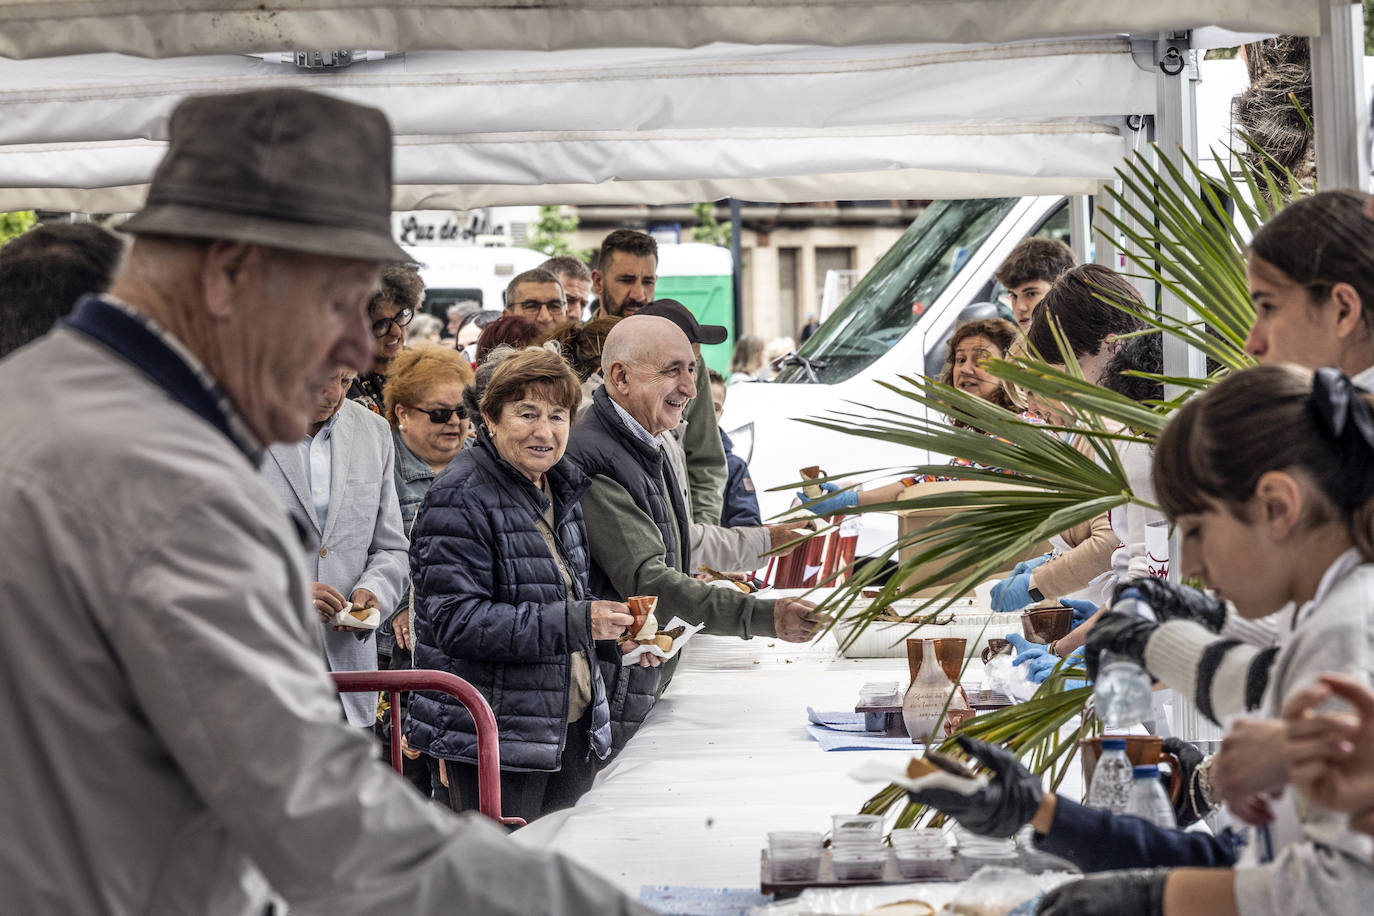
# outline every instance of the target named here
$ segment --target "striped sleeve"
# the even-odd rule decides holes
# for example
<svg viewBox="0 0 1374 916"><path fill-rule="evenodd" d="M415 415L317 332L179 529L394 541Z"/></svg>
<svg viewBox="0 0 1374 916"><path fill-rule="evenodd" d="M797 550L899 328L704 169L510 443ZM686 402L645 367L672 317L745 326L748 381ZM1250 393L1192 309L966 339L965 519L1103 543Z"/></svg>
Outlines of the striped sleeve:
<svg viewBox="0 0 1374 916"><path fill-rule="evenodd" d="M1262 697L1278 647L1259 647L1225 635L1219 635L1192 621L1177 620L1161 624L1150 638L1145 651L1145 664L1153 676L1168 686L1185 693L1205 716L1217 723L1257 707Z"/></svg>

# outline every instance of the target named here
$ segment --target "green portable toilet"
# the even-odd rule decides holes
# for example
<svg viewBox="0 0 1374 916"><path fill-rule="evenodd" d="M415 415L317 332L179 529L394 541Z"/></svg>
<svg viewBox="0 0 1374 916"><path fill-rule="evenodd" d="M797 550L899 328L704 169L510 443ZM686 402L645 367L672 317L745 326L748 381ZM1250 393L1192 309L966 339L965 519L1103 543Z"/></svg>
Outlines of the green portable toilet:
<svg viewBox="0 0 1374 916"><path fill-rule="evenodd" d="M679 301L691 311L700 323L726 326L729 335L724 343L715 345L702 345L702 351L707 365L724 375L728 372L735 339L733 289L733 262L729 248L700 243L659 244L658 277L655 292L656 298L670 298Z"/></svg>

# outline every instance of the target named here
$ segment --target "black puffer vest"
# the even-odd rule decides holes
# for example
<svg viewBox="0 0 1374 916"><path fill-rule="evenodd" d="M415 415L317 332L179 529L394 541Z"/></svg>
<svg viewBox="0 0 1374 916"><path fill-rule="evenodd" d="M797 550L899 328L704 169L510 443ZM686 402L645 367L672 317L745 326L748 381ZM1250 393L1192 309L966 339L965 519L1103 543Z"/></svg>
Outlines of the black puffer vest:
<svg viewBox="0 0 1374 916"><path fill-rule="evenodd" d="M603 386L594 393L593 406L577 421L565 455L589 477L604 476L622 486L640 508L653 520L667 546L663 560L668 567L686 572L689 562L688 512L669 466L660 449L648 445L627 428ZM664 668L622 667L614 644L598 643L599 662L609 698L613 748L617 752L644 721L663 682ZM619 593L592 556L588 579L593 594L624 600L627 596Z"/></svg>

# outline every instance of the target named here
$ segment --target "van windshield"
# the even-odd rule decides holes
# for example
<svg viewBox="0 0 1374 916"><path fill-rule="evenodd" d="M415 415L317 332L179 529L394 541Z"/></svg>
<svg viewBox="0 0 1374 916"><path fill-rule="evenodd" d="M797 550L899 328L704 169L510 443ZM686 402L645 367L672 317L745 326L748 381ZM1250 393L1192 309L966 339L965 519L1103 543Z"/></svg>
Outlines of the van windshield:
<svg viewBox="0 0 1374 916"><path fill-rule="evenodd" d="M787 360L774 381L796 383L836 383L851 378L884 354L921 319L929 305L941 294L971 254L977 250L1016 203L1016 198L992 198L984 199L935 201L924 211L866 275L818 330L799 348L798 357Z"/></svg>

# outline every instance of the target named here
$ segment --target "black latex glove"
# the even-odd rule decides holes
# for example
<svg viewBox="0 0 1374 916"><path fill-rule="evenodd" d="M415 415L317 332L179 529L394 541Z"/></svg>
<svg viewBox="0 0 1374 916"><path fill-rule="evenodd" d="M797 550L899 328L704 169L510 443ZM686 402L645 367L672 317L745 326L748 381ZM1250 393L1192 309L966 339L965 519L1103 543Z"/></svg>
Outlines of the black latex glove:
<svg viewBox="0 0 1374 916"><path fill-rule="evenodd" d="M1064 884L1046 894L1036 912L1036 916L1163 916L1164 885L1168 874L1168 869L1151 869L1103 872Z"/></svg>
<svg viewBox="0 0 1374 916"><path fill-rule="evenodd" d="M1100 617L1088 634L1084 646L1084 656L1089 680L1096 682L1101 654L1106 651L1129 657L1144 667L1144 653L1147 642L1160 624L1132 614L1117 612L1110 612Z"/></svg>
<svg viewBox="0 0 1374 916"><path fill-rule="evenodd" d="M1193 774L1204 758L1202 754L1195 746L1176 737L1170 737L1163 740L1162 751L1173 754L1178 760L1182 787L1179 799L1174 805L1176 819L1179 828L1185 828L1196 822L1208 813L1210 809L1202 799L1194 796L1194 785ZM1170 778L1161 774L1161 779L1167 795L1170 785Z"/></svg>
<svg viewBox="0 0 1374 916"><path fill-rule="evenodd" d="M1117 585L1111 598L1113 606L1121 597L1122 590L1136 589L1145 602L1150 605L1159 621L1186 619L1198 622L1215 632L1220 632L1226 618L1226 610L1224 604L1199 590L1156 577L1143 577Z"/></svg>
<svg viewBox="0 0 1374 916"><path fill-rule="evenodd" d="M969 796L945 789L929 789L907 793L914 802L932 807L952 817L968 830L980 835L998 837L1010 837L1034 816L1043 796L1043 791L1039 777L1031 773L1009 752L1000 747L960 734L955 739L965 751L989 769L987 785Z"/></svg>

